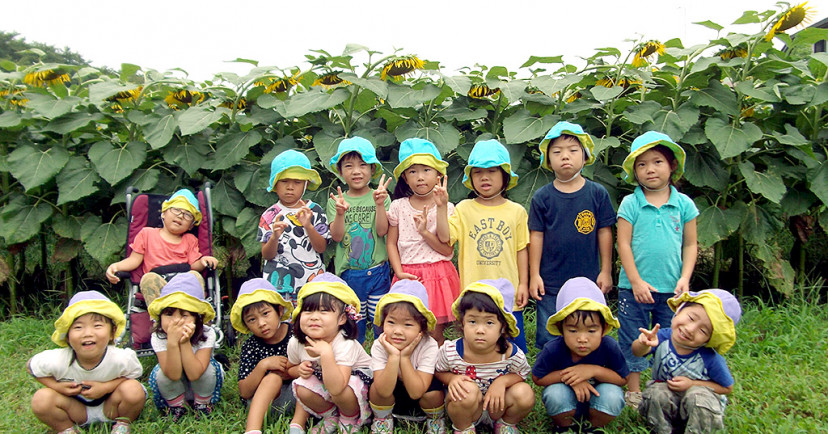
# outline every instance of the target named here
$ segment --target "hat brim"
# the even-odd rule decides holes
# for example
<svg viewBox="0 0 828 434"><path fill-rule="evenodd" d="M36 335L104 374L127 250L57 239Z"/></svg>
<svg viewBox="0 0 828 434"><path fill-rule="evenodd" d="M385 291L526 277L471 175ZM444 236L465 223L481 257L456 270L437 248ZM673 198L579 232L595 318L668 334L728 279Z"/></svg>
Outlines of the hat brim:
<svg viewBox="0 0 828 434"><path fill-rule="evenodd" d="M455 317L459 321L463 321L459 311L459 307L460 301L467 292L476 292L488 295L495 303L507 321L508 334L512 337L517 337L520 332L518 328L516 319L512 313L506 311L504 305L504 300L502 295L497 288L487 284L478 282L474 282L466 287L452 305L452 311Z"/></svg>
<svg viewBox="0 0 828 434"><path fill-rule="evenodd" d="M342 174L339 170L338 165L339 161L343 156L352 152L357 152L365 163L373 165L373 171L371 177L372 180L380 177L383 169L381 164L375 156L366 155L357 149L346 149L342 150L332 157L329 163L330 169L336 176L342 178Z"/></svg>
<svg viewBox="0 0 828 434"><path fill-rule="evenodd" d="M594 143L591 137L585 133L583 134L574 132L567 130L562 130L558 136L545 138L539 143L539 148L541 155L541 167L554 172L548 164L549 159L547 154L549 145L551 141L563 135L568 135L575 136L580 142L582 147L587 151L588 157L585 162L585 166L592 165L595 161L596 158L594 154Z"/></svg>
<svg viewBox="0 0 828 434"><path fill-rule="evenodd" d="M313 191L318 189L322 182L319 173L314 170L298 166L291 166L280 172L274 177L267 191L274 191L277 182L283 179L296 179L308 181L308 190Z"/></svg>
<svg viewBox="0 0 828 434"><path fill-rule="evenodd" d="M464 169L463 185L470 190L474 190L471 178L471 172L472 168L477 167L483 168L498 167L502 168L505 172L509 174L510 178L508 185L506 186L506 190L510 190L517 185L519 177L516 173L512 172L510 163L504 163L499 165L495 164L491 166L476 166L467 165Z"/></svg>
<svg viewBox="0 0 828 434"><path fill-rule="evenodd" d="M422 300L410 294L392 293L388 293L382 297L377 304L375 312L374 323L377 327L382 327L382 322L381 313L386 305L401 302L406 302L410 303L426 318L428 331L434 330L436 323L436 318L432 312L423 304Z"/></svg>
<svg viewBox="0 0 828 434"><path fill-rule="evenodd" d="M446 161L437 158L431 154L414 154L401 161L394 169L394 177L398 180L403 172L410 167L416 164L422 164L433 168L445 176L448 165Z"/></svg>
<svg viewBox="0 0 828 434"><path fill-rule="evenodd" d="M726 315L721 299L715 295L709 292L702 292L692 296L689 292L685 292L668 300L667 303L674 312L685 302L692 302L700 304L703 306L711 322L713 329L709 340L704 346L714 349L720 354L724 354L735 344L736 336L735 324L731 318Z"/></svg>
<svg viewBox="0 0 828 434"><path fill-rule="evenodd" d="M124 314L118 306L112 301L100 299L93 300L82 300L74 303L66 308L61 315L55 322L55 330L50 339L56 344L62 347L68 346L67 337L68 331L72 323L79 317L91 313L99 314L111 319L115 324L115 337L121 336L124 332L126 321Z"/></svg>
<svg viewBox="0 0 828 434"><path fill-rule="evenodd" d="M157 321L162 311L168 307L172 307L196 313L202 316L204 324L208 323L215 318L215 312L212 306L207 302L196 298L186 293L180 291L176 291L157 298L148 306L147 310L152 318Z"/></svg>
<svg viewBox="0 0 828 434"><path fill-rule="evenodd" d="M195 226L199 225L202 219L202 214L199 209L183 196L176 196L166 201L162 202L162 212L172 207L179 208L185 210L193 215L193 222Z"/></svg>
<svg viewBox="0 0 828 434"><path fill-rule="evenodd" d="M548 319L546 326L547 331L553 335L562 335L556 324L562 321L568 316L574 312L581 310L588 311L598 311L604 319L606 326L603 332L604 336L614 328L620 328L620 324L617 318L614 317L609 307L589 298L584 297L580 297L575 299Z"/></svg>
<svg viewBox="0 0 828 434"><path fill-rule="evenodd" d="M297 296L297 305L292 314L293 321L296 321L302 309L304 299L311 295L318 293L326 293L335 297L347 305L353 306L357 312L360 312L361 305L358 298L352 289L345 284L340 282L331 282L327 281L317 282L311 281L302 286Z"/></svg>
<svg viewBox="0 0 828 434"><path fill-rule="evenodd" d="M245 334L250 333L250 329L246 326L242 317L242 312L246 306L262 301L275 305L283 307L283 312L280 318L281 322L289 319L293 309L292 304L283 298L277 293L272 290L266 289L257 289L252 292L239 295L232 307L230 315L231 323L235 330Z"/></svg>
<svg viewBox="0 0 828 434"><path fill-rule="evenodd" d="M629 154L622 163L622 167L625 173L625 181L630 184L634 185L638 184L633 167L636 159L641 155L654 147L658 145L663 145L672 150L677 162L677 166L672 175L673 181L678 181L683 175L686 159L686 152L677 144L667 140L658 140L643 145Z"/></svg>

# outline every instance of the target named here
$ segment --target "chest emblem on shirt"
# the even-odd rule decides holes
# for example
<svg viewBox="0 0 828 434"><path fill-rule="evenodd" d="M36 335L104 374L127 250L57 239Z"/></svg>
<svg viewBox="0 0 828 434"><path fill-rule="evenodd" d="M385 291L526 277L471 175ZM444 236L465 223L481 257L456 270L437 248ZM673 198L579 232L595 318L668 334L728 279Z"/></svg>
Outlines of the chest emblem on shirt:
<svg viewBox="0 0 828 434"><path fill-rule="evenodd" d="M481 235L477 241L477 248L480 255L487 259L492 259L500 255L503 249L503 241L499 235L493 232L489 232Z"/></svg>
<svg viewBox="0 0 828 434"><path fill-rule="evenodd" d="M593 231L595 227L596 221L594 214L589 210L583 210L577 214L574 224L579 233L585 234L589 234Z"/></svg>

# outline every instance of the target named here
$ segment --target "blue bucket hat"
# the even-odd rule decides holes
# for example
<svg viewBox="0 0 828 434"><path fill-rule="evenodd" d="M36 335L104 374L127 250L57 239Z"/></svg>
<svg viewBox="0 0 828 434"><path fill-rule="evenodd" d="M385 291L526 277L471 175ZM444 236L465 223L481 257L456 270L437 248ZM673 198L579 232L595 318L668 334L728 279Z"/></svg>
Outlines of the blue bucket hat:
<svg viewBox="0 0 828 434"><path fill-rule="evenodd" d="M267 192L273 191L277 182L283 179L296 179L308 181L308 190L315 191L321 184L321 179L319 174L316 170L312 169L310 161L304 154L295 150L287 150L274 157L271 166L271 170Z"/></svg>
<svg viewBox="0 0 828 434"><path fill-rule="evenodd" d="M463 184L469 189L474 190L470 177L472 168L485 168L500 167L510 175L510 179L505 189L508 190L517 185L518 179L518 175L511 170L510 156L507 149L497 140L492 139L478 142L471 151L468 162L464 170Z"/></svg>
<svg viewBox="0 0 828 434"><path fill-rule="evenodd" d="M677 168L673 171L672 178L674 182L680 179L684 172L686 157L686 153L681 146L676 143L666 134L654 131L648 131L635 139L632 143L630 153L625 159L622 165L625 173L625 181L633 185L637 184L634 169L634 164L637 157L649 150L658 145L663 145L669 148L673 153L677 162Z"/></svg>
<svg viewBox="0 0 828 434"><path fill-rule="evenodd" d="M448 164L443 158L433 143L427 140L418 138L408 138L400 144L399 157L400 162L394 169L394 178L398 180L400 176L406 169L415 164L422 164L434 168L445 177Z"/></svg>
<svg viewBox="0 0 828 434"><path fill-rule="evenodd" d="M539 149L541 153L541 159L540 163L541 167L551 170L548 166L548 160L547 153L550 142L555 139L563 135L571 135L578 139L586 153L586 158L585 165L590 165L594 163L595 157L593 153L594 143L590 135L584 132L583 128L579 125L564 121L560 121L551 128L539 145Z"/></svg>
<svg viewBox="0 0 828 434"><path fill-rule="evenodd" d="M338 146L337 152L330 160L329 164L330 168L337 176L341 177L338 165L339 160L345 155L352 152L357 152L365 163L374 165L374 170L371 176L372 180L378 178L382 172L382 166L377 158L375 149L372 143L368 140L358 136L355 136L341 141Z"/></svg>
<svg viewBox="0 0 828 434"><path fill-rule="evenodd" d="M168 209L173 207L187 211L194 217L193 222L194 225L198 226L202 219L202 214L199 209L199 202L190 190L186 189L179 190L169 197L169 199L163 202L161 207L162 213Z"/></svg>

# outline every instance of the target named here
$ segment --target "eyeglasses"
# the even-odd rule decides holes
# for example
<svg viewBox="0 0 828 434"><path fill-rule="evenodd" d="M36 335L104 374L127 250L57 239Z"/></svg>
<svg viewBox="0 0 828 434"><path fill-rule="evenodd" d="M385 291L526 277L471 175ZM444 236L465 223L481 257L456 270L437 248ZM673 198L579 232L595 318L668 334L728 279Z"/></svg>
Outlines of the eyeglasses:
<svg viewBox="0 0 828 434"><path fill-rule="evenodd" d="M178 208L172 207L167 209L176 217L182 218L186 221L192 221L194 220L194 216L190 213L184 210Z"/></svg>

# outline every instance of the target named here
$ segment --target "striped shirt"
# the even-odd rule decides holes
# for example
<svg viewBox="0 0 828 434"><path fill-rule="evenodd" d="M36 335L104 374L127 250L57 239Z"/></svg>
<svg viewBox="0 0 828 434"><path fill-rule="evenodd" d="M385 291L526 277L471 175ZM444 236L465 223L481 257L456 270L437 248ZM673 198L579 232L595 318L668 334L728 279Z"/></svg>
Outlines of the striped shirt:
<svg viewBox="0 0 828 434"><path fill-rule="evenodd" d="M530 367L524 353L515 344L511 345L512 349L510 355L503 354L501 360L495 362L472 364L463 359L463 338L453 341L446 341L440 349L435 368L435 372L449 372L456 375L465 375L472 379L478 386L483 394L487 392L489 387L495 379L503 375L514 373L526 380L530 373Z"/></svg>

